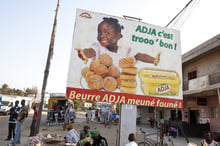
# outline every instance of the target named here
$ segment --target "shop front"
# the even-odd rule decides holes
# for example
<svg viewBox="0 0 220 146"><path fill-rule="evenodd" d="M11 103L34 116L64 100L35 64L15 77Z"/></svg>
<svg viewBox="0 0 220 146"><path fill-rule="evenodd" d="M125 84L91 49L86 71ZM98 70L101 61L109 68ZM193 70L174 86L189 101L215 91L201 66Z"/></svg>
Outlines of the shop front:
<svg viewBox="0 0 220 146"><path fill-rule="evenodd" d="M215 96L211 96L209 97L196 97L184 98L183 121L182 119L183 123L184 130L187 136L192 137L203 137L203 134L208 131L215 132L219 132L219 126L215 123L219 123L220 119L217 115L218 115L219 109L218 100Z"/></svg>

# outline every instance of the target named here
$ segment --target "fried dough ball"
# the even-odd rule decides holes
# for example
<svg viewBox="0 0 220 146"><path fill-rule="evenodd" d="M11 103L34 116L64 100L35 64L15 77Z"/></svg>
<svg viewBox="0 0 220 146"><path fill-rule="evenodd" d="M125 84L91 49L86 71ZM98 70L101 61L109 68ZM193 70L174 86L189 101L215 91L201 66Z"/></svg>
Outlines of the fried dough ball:
<svg viewBox="0 0 220 146"><path fill-rule="evenodd" d="M87 72L85 76L86 80L87 82L89 78L93 75L95 75L95 73L91 71L90 71L88 72Z"/></svg>
<svg viewBox="0 0 220 146"><path fill-rule="evenodd" d="M113 77L107 76L109 77L105 77L104 80L104 84L103 85L105 90L110 91L112 91L116 89L117 87L117 82L115 78Z"/></svg>
<svg viewBox="0 0 220 146"><path fill-rule="evenodd" d="M103 64L99 64L99 66L98 64L94 71L95 73L103 77L105 77L107 75L108 71L107 67Z"/></svg>
<svg viewBox="0 0 220 146"><path fill-rule="evenodd" d="M103 78L99 75L93 74L95 75L91 75L88 79L87 83L89 88L92 89L101 89L103 86Z"/></svg>
<svg viewBox="0 0 220 146"><path fill-rule="evenodd" d="M90 70L93 71L94 71L96 67L100 64L100 61L97 59L96 59L92 61L90 65Z"/></svg>
<svg viewBox="0 0 220 146"><path fill-rule="evenodd" d="M86 75L90 70L90 68L89 67L85 67L82 71L82 74L85 79Z"/></svg>
<svg viewBox="0 0 220 146"><path fill-rule="evenodd" d="M109 73L109 76L115 77L119 77L120 75L120 71L116 66L112 65L109 67L108 75Z"/></svg>
<svg viewBox="0 0 220 146"><path fill-rule="evenodd" d="M100 62L100 63L104 64L106 66L111 66L113 63L113 59L107 54L102 54L102 56L101 54L99 58Z"/></svg>
<svg viewBox="0 0 220 146"><path fill-rule="evenodd" d="M121 84L121 81L119 76L116 80L117 82L117 88L120 88Z"/></svg>

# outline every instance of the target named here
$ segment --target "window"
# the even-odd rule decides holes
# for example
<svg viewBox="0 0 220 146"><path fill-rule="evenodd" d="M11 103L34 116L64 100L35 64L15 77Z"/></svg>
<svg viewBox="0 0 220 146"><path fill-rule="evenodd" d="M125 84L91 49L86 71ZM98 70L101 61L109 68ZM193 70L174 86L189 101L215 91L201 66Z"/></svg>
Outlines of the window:
<svg viewBox="0 0 220 146"><path fill-rule="evenodd" d="M197 98L197 105L207 105L207 99L205 98Z"/></svg>
<svg viewBox="0 0 220 146"><path fill-rule="evenodd" d="M189 72L188 75L188 80L194 79L197 78L197 71L195 70L196 71Z"/></svg>
<svg viewBox="0 0 220 146"><path fill-rule="evenodd" d="M214 107L209 107L209 118L213 119L216 118L216 108Z"/></svg>
<svg viewBox="0 0 220 146"><path fill-rule="evenodd" d="M8 106L10 102L8 101L2 101L2 106Z"/></svg>

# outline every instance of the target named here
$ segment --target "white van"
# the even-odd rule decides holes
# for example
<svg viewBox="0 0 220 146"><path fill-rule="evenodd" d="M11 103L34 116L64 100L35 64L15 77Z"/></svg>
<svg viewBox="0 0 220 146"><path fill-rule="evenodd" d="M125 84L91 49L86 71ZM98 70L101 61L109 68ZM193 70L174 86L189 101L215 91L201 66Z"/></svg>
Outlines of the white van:
<svg viewBox="0 0 220 146"><path fill-rule="evenodd" d="M1 94L0 96L0 113L6 115L10 114L9 113L9 111L13 104L13 101L12 100L7 98L3 98Z"/></svg>
<svg viewBox="0 0 220 146"><path fill-rule="evenodd" d="M15 105L15 101L19 101L19 105L17 105L21 107L21 102L24 98L25 100L25 106L27 106L29 111L30 111L32 103L33 103L33 98L29 97L18 96L8 95L1 95L0 93L0 114L5 114L5 115L9 113L11 107Z"/></svg>

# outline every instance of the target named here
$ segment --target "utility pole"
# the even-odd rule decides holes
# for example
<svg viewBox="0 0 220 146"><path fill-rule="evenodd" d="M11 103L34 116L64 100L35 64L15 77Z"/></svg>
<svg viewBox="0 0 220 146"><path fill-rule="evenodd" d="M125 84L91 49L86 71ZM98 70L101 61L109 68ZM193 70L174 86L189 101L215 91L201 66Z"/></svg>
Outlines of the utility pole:
<svg viewBox="0 0 220 146"><path fill-rule="evenodd" d="M40 123L42 114L42 110L43 106L45 93L47 82L47 81L49 74L50 62L52 58L53 54L55 38L56 27L57 23L57 19L58 11L60 0L57 1L57 6L55 12L56 10L54 21L51 37L49 48L49 50L47 60L46 67L44 72L44 76L42 88L41 95L41 99L38 115L36 125L35 136L38 132L39 134Z"/></svg>

